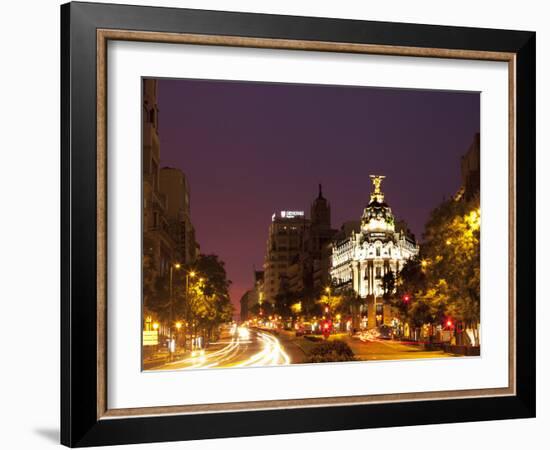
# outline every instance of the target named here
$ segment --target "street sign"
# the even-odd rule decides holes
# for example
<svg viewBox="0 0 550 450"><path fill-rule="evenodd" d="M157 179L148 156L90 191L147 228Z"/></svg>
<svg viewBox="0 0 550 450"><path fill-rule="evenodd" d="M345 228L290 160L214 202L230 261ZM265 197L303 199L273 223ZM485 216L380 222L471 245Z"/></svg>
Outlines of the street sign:
<svg viewBox="0 0 550 450"><path fill-rule="evenodd" d="M158 345L158 332L157 330L153 330L151 331L143 331L143 346L151 346Z"/></svg>

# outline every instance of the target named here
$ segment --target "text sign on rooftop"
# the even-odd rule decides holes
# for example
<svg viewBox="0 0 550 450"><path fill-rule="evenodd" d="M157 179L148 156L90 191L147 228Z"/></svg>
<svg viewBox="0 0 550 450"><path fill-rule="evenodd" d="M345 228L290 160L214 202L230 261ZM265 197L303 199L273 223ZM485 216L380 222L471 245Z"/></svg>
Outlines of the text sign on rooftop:
<svg viewBox="0 0 550 450"><path fill-rule="evenodd" d="M281 211L280 215L281 215L282 218L289 218L289 219L297 217L303 217L304 215L304 211Z"/></svg>

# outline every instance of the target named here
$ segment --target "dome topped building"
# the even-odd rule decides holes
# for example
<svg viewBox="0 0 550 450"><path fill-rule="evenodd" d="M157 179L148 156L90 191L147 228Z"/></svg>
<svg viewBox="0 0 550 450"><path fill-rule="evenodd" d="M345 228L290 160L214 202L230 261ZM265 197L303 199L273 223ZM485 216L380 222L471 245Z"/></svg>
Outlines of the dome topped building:
<svg viewBox="0 0 550 450"><path fill-rule="evenodd" d="M385 176L381 176L369 175L373 183L374 189L370 196L370 202L365 208L361 220L361 230L364 236L369 239L373 238L385 240L392 238L395 231L395 219L390 208L384 200L384 195L381 189L381 183Z"/></svg>
<svg viewBox="0 0 550 450"><path fill-rule="evenodd" d="M331 277L334 284L340 289L351 288L361 297L371 299L369 303L375 307L382 304L383 286L383 276L390 272L397 274L409 258L416 256L419 252L419 246L414 238L403 224L397 224L394 216L390 207L385 201L385 196L381 189L381 185L385 177L378 175L370 175L373 186L368 205L363 210L359 232L352 230L348 236L344 236L333 243L331 265Z"/></svg>

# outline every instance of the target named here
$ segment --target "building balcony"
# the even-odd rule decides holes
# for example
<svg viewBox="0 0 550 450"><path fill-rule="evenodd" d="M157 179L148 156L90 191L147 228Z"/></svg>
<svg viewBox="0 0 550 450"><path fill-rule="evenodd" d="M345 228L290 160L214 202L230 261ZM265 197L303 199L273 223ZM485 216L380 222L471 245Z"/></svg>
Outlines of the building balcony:
<svg viewBox="0 0 550 450"><path fill-rule="evenodd" d="M144 149L150 149L154 157L158 160L160 157L160 142L158 134L156 128L149 122L143 123L143 145Z"/></svg>
<svg viewBox="0 0 550 450"><path fill-rule="evenodd" d="M143 183L148 186L147 190L144 185L144 197L150 197L145 199L151 201L151 205L145 205L152 208L157 207L161 209L161 210L165 210L166 206L166 196L154 188L155 177L151 174L143 174Z"/></svg>

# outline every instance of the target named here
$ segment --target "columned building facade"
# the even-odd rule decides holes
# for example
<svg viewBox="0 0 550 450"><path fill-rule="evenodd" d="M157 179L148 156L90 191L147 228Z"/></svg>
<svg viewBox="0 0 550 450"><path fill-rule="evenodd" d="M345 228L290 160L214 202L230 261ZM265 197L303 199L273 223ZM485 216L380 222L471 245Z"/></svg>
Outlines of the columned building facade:
<svg viewBox="0 0 550 450"><path fill-rule="evenodd" d="M364 208L359 231L353 231L347 236L334 242L332 247L331 274L332 282L340 289L352 289L359 296L368 300L368 318L369 328L376 326L376 317L382 314L383 277L388 273L398 274L406 261L419 253L419 247L415 239L403 223L397 223L391 209L385 200L381 187L384 176L370 175L374 187L368 205Z"/></svg>

